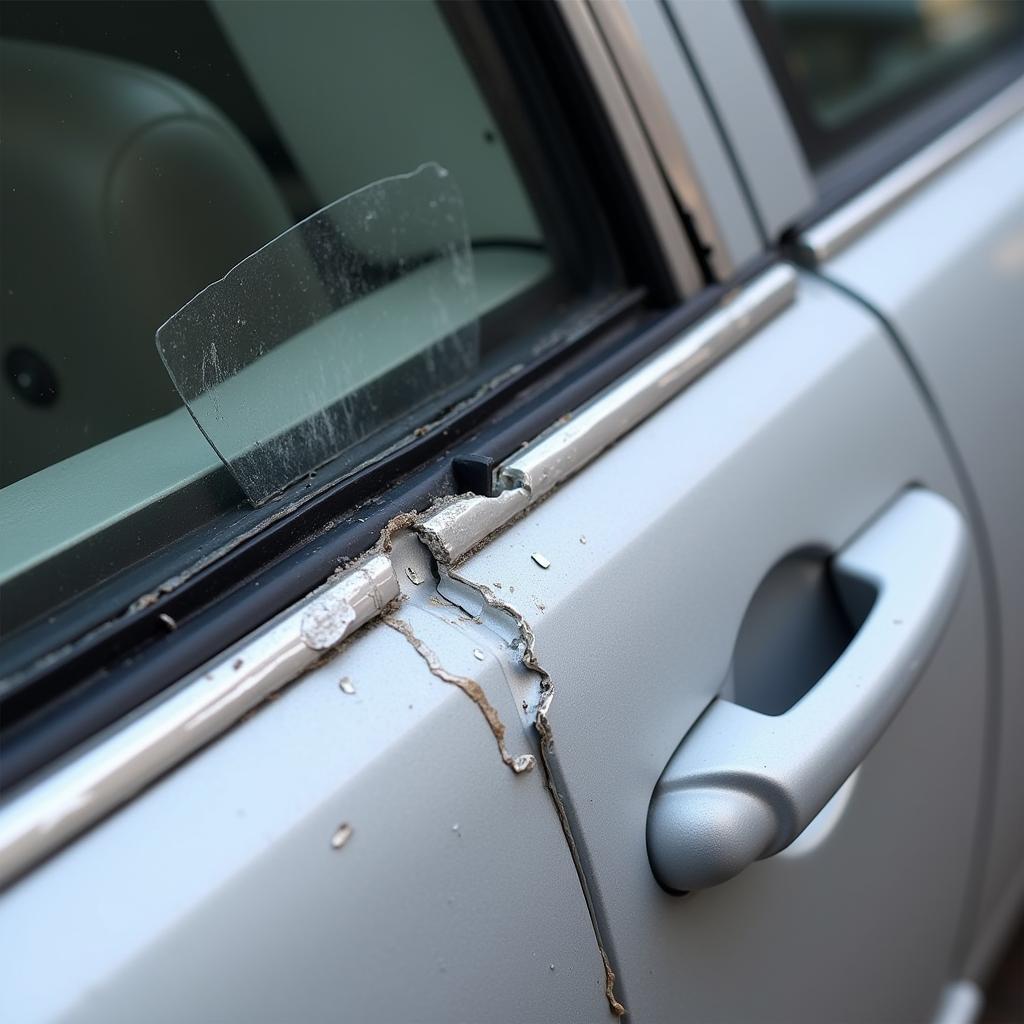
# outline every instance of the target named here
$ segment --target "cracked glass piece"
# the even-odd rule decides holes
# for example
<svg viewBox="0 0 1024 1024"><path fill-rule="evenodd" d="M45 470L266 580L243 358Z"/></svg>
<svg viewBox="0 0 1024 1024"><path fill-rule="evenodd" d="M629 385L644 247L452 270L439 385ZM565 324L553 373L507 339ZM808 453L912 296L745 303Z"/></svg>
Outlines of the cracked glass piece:
<svg viewBox="0 0 1024 1024"><path fill-rule="evenodd" d="M337 460L340 473L358 467L411 434L436 407L438 397L467 379L477 368L479 357L477 302L472 255L461 194L448 170L431 162L411 173L380 180L330 204L264 246L196 296L157 330L156 344L163 363L194 420L255 506L329 461Z"/></svg>

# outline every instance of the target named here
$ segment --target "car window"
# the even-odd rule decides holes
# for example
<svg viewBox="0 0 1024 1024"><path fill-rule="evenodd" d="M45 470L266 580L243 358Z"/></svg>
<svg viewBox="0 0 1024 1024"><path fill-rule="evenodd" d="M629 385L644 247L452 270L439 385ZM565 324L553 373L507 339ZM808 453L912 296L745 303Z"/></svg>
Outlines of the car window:
<svg viewBox="0 0 1024 1024"><path fill-rule="evenodd" d="M744 5L758 34L812 161L827 159L932 94L941 90L1024 37L1024 4L1014 0L749 0Z"/></svg>
<svg viewBox="0 0 1024 1024"><path fill-rule="evenodd" d="M505 86L473 75L473 37L441 4L212 0L186 3L7 3L2 21L2 287L0 299L5 394L0 409L0 514L5 524L0 581L16 578L99 535L108 539L75 581L29 605L5 600L0 628L6 630L228 512L262 504L323 468L336 476L382 456L505 373L563 340L557 325L594 316L619 292L619 273L596 214L590 246L574 244L569 202L559 202L529 125Z"/></svg>

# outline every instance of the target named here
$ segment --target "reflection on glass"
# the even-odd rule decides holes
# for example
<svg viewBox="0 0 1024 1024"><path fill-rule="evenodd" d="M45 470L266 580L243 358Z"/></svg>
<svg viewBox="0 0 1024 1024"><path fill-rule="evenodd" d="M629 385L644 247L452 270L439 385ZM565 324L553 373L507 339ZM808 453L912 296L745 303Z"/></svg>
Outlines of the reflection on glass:
<svg viewBox="0 0 1024 1024"><path fill-rule="evenodd" d="M1024 4L1002 0L763 0L781 33L788 71L801 88L818 124L825 129L838 129L917 88L946 80L983 57L1024 25Z"/></svg>
<svg viewBox="0 0 1024 1024"><path fill-rule="evenodd" d="M448 171L432 162L409 174L383 179L334 202L270 242L195 297L157 331L157 348L170 376L196 422L253 503L257 505L336 456L350 469L367 456L359 444L373 436L376 450L414 428L417 410L467 377L478 367L477 301L472 256L461 194Z"/></svg>

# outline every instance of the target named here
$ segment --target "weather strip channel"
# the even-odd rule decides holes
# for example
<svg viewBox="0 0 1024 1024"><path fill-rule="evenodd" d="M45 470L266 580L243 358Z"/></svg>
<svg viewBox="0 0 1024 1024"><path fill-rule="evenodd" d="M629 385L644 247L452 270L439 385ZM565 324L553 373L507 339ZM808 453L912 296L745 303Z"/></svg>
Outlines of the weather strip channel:
<svg viewBox="0 0 1024 1024"><path fill-rule="evenodd" d="M434 556L442 563L456 562L659 409L793 301L798 277L791 266L778 265L763 273L685 335L551 428L500 466L497 475L498 494L493 498L470 495L443 503L419 518L416 529Z"/></svg>
<svg viewBox="0 0 1024 1024"><path fill-rule="evenodd" d="M242 642L202 670L193 681L6 805L0 813L0 887L7 884L39 860L48 855L238 721L247 712L308 670L336 645L374 618L399 595L399 585L389 557L375 554L360 565L337 576L303 602L284 613L263 632Z"/></svg>
<svg viewBox="0 0 1024 1024"><path fill-rule="evenodd" d="M422 514L405 513L394 518L362 561L334 575L320 588L183 681L178 688L30 787L0 808L0 889L14 880L240 720L252 708L309 670L364 624L380 616L401 591L389 554L393 533L412 527L440 565L452 566L644 420L794 300L798 277L792 267L779 264L753 280L672 344L541 435L499 468L496 497L469 495L442 498Z"/></svg>

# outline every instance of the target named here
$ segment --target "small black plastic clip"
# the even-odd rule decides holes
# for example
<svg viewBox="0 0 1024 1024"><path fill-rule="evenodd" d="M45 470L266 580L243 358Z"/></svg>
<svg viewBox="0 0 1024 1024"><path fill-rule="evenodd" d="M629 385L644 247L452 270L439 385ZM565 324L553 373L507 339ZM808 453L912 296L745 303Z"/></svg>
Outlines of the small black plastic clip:
<svg viewBox="0 0 1024 1024"><path fill-rule="evenodd" d="M476 454L453 457L452 464L452 472L458 493L471 492L478 495L489 497L493 496L493 479L495 467L495 460L489 456Z"/></svg>

